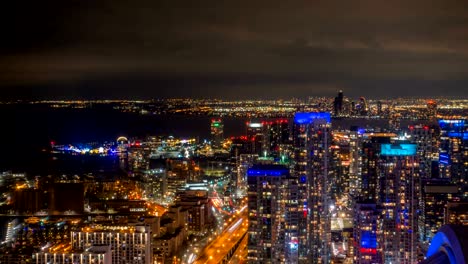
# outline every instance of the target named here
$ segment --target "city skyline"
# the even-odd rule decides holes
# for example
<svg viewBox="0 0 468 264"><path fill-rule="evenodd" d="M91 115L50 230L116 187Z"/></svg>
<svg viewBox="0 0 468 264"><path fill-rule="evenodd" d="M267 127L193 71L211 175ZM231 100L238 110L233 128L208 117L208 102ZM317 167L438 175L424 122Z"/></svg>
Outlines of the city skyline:
<svg viewBox="0 0 468 264"><path fill-rule="evenodd" d="M136 263L273 263L432 263L441 259L448 263L463 259L467 248L460 236L452 235L454 231L463 235L467 222L467 143L466 100L367 100L362 97L353 102L340 91L336 97L308 99L305 103L295 100L229 102L214 100L108 101L52 101L12 102L0 104L4 116L15 116L4 142L0 170L0 188L3 194L0 198L0 262L56 263L97 261L102 264ZM454 251L446 251L446 240Z"/></svg>
<svg viewBox="0 0 468 264"><path fill-rule="evenodd" d="M283 1L249 0L226 1L124 0L44 0L40 1L6 1L0 10L0 119L3 123L0 159L0 263L193 264L282 264L378 264L466 263L468 249L468 0L354 0L303 0Z"/></svg>
<svg viewBox="0 0 468 264"><path fill-rule="evenodd" d="M3 99L44 99L161 98L174 97L240 99L250 98L263 99L314 96L329 96L341 89L351 96L382 97L435 96L464 96L468 82L467 3L463 1L411 1L360 1L349 3L334 1L297 1L277 4L265 1L210 2L193 4L168 1L143 1L136 3L121 1L102 1L94 3L49 0L26 5L10 2L2 10L4 40L0 45L0 89Z"/></svg>

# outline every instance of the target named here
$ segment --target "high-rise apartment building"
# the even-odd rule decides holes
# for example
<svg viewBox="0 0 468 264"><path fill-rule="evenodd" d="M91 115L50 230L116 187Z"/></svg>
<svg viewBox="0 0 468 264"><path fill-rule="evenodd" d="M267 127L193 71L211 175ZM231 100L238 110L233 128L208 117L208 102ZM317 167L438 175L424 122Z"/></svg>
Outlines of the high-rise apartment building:
<svg viewBox="0 0 468 264"><path fill-rule="evenodd" d="M451 120L439 120L439 125L441 130L440 141L439 168L440 166L440 177L445 178L449 178L453 183L457 184L466 183L468 175L468 123L463 119L455 119Z"/></svg>
<svg viewBox="0 0 468 264"><path fill-rule="evenodd" d="M377 237L377 241L383 253L383 263L416 263L418 254L417 242L418 238L418 210L420 181L419 176L419 163L417 159L417 145L403 142L381 144L380 149L380 158L378 164L378 195L379 199L378 203L382 206L382 213Z"/></svg>
<svg viewBox="0 0 468 264"><path fill-rule="evenodd" d="M248 199L249 217L248 240L248 259L249 263L285 263L291 261L288 252L295 249L297 245L294 240L288 239L291 234L291 229L295 230L298 228L294 225L295 215L291 215L287 210L297 205L295 200L289 200L289 181L291 181L289 170L287 167L280 165L255 165L247 170L248 184Z"/></svg>
<svg viewBox="0 0 468 264"><path fill-rule="evenodd" d="M360 153L359 157L360 163L360 185L358 189L359 191L359 200L366 201L372 201L377 202L378 190L377 191L378 181L378 163L381 149L381 145L385 143L390 143L390 138L389 134L385 133L372 133L364 136L361 142Z"/></svg>
<svg viewBox="0 0 468 264"><path fill-rule="evenodd" d="M413 143L417 144L417 149L418 159L420 163L420 175L422 179L427 179L434 178L438 175L433 175L432 166L433 161L437 162L439 149L438 148L439 129L437 127L426 125L413 125L408 127L408 133Z"/></svg>
<svg viewBox="0 0 468 264"><path fill-rule="evenodd" d="M311 112L299 112L294 115L293 141L294 155L293 176L297 181L297 187L290 186L291 195L298 195L290 198L298 201L297 211L302 212L298 214L297 221L297 239L298 247L296 252L291 252L291 261L298 263L328 263L330 256L330 251L331 237L329 213L329 202L330 187L327 180L331 177L331 154L330 149L332 137L331 134L331 123L330 114L323 112L319 113Z"/></svg>

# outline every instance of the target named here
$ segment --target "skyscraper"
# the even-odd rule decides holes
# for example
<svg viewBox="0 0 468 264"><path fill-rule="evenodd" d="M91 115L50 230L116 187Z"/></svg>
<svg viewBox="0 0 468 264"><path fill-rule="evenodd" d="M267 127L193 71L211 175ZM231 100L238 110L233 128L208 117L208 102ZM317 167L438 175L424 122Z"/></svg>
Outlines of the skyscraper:
<svg viewBox="0 0 468 264"><path fill-rule="evenodd" d="M453 119L451 120L439 120L439 125L441 130L440 141L440 153L439 157L440 177L445 178L449 178L454 184L462 183L466 183L468 174L468 166L465 165L468 163L468 123L463 119Z"/></svg>
<svg viewBox="0 0 468 264"><path fill-rule="evenodd" d="M266 151L266 144L265 139L266 141L265 133L264 122L248 122L247 125L247 137L248 139L251 143L251 154L256 154L260 156L264 156L264 151Z"/></svg>
<svg viewBox="0 0 468 264"><path fill-rule="evenodd" d="M211 134L212 146L216 148L219 148L221 145L222 140L223 142L224 125L221 119L212 119L210 129L211 127Z"/></svg>
<svg viewBox="0 0 468 264"><path fill-rule="evenodd" d="M417 212L418 207L419 181L419 163L417 160L417 151L416 144L405 143L404 141L391 144L386 143L381 145L380 150L380 157L378 165L378 177L379 203L382 207L382 216L379 226L379 231L377 236L377 240L383 253L383 263L397 263L408 264L417 262L418 217Z"/></svg>
<svg viewBox="0 0 468 264"><path fill-rule="evenodd" d="M438 145L439 131L436 127L432 126L424 125L416 125L414 126L409 126L409 134L413 143L417 144L417 153L419 158L421 174L421 179L427 179L435 177L437 175L432 175L432 165L433 161L438 159Z"/></svg>
<svg viewBox="0 0 468 264"><path fill-rule="evenodd" d="M288 167L280 165L255 165L247 170L248 184L248 199L249 217L248 240L248 259L249 263L284 263L291 260L287 251L296 249L297 243L289 244L288 238L290 234L291 228L296 229L291 220L294 220L287 211L288 203L295 203L289 197L289 187L290 176Z"/></svg>
<svg viewBox="0 0 468 264"><path fill-rule="evenodd" d="M285 153L285 149L290 142L289 140L290 130L288 120L284 119L278 119L274 121L265 122L265 126L266 130L265 139L266 150L270 156L278 158Z"/></svg>
<svg viewBox="0 0 468 264"><path fill-rule="evenodd" d="M329 208L329 197L330 189L328 185L328 179L330 176L330 149L332 139L331 132L330 113L299 112L294 115L293 141L294 155L294 163L293 176L297 181L297 190L290 189L292 194L297 194L298 205L297 210L302 213L298 214L297 232L298 248L297 253L292 254L292 259L293 263L297 259L296 263L327 263L330 256L329 250L331 237L330 229Z"/></svg>
<svg viewBox="0 0 468 264"><path fill-rule="evenodd" d="M366 135L364 139L362 139L361 152L360 158L361 162L360 172L361 172L359 191L359 200L366 201L370 201L377 202L378 168L378 162L380 154L380 148L383 143L390 143L390 138L388 134L384 133L374 133L370 135Z"/></svg>

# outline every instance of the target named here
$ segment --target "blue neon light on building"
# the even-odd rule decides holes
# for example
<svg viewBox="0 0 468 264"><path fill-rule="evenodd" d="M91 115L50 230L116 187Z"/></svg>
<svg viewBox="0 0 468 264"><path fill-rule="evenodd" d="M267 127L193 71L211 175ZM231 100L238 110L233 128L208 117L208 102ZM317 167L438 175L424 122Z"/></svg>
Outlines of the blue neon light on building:
<svg viewBox="0 0 468 264"><path fill-rule="evenodd" d="M331 117L330 113L326 112L296 112L294 118L294 122L297 124L309 124L313 122L314 120L318 119L322 119L326 120L327 124L331 122Z"/></svg>
<svg viewBox="0 0 468 264"><path fill-rule="evenodd" d="M416 144L381 144L381 152L380 154L384 156L412 156L416 155Z"/></svg>
<svg viewBox="0 0 468 264"><path fill-rule="evenodd" d="M446 134L450 137L459 138L466 140L468 140L468 133L460 132L449 132Z"/></svg>
<svg viewBox="0 0 468 264"><path fill-rule="evenodd" d="M439 120L439 125L441 128L452 127L464 127L465 123L465 120L461 119L457 119L455 120Z"/></svg>
<svg viewBox="0 0 468 264"><path fill-rule="evenodd" d="M371 249L376 249L377 247L377 241L376 234L371 232L372 231L361 231L361 246L362 248Z"/></svg>
<svg viewBox="0 0 468 264"><path fill-rule="evenodd" d="M289 174L289 170L287 167L283 166L278 166L272 165L268 166L263 166L259 165L261 166L252 166L254 167L248 169L247 171L247 175L250 176L288 176Z"/></svg>
<svg viewBox="0 0 468 264"><path fill-rule="evenodd" d="M446 165L450 164L450 156L446 153L440 153L439 156L439 163L444 164L448 164Z"/></svg>

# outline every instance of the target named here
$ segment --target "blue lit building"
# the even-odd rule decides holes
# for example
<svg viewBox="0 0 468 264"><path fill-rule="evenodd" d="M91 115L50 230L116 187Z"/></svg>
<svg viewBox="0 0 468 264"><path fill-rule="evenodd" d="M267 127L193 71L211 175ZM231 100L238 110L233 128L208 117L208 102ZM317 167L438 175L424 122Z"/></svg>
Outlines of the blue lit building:
<svg viewBox="0 0 468 264"><path fill-rule="evenodd" d="M291 208L291 219L297 219L297 223L293 223L293 226L297 226L297 233L287 233L286 236L287 243L297 243L293 240L297 239L298 247L297 251L291 253L288 259L291 263L328 263L330 260L330 252L331 238L329 209L331 190L328 179L332 178L331 165L331 153L330 149L332 137L331 132L331 122L330 113L322 112L317 113L313 112L299 112L294 115L293 136L293 146L294 150L293 159L293 169L292 176L297 180L289 186L292 200L297 201L297 209Z"/></svg>
<svg viewBox="0 0 468 264"><path fill-rule="evenodd" d="M466 183L468 174L468 123L463 119L455 119L451 120L439 120L439 125L441 130L440 141L440 148L439 163L440 175L441 177L450 179L452 183L459 184Z"/></svg>
<svg viewBox="0 0 468 264"><path fill-rule="evenodd" d="M289 198L289 183L291 180L288 167L281 165L255 165L247 170L248 194L249 223L248 232L248 263L284 263L289 260L288 256L288 252L297 250L297 241L286 241L285 233L291 232L292 225L289 221L291 216L286 208L292 206L297 207L297 203Z"/></svg>

